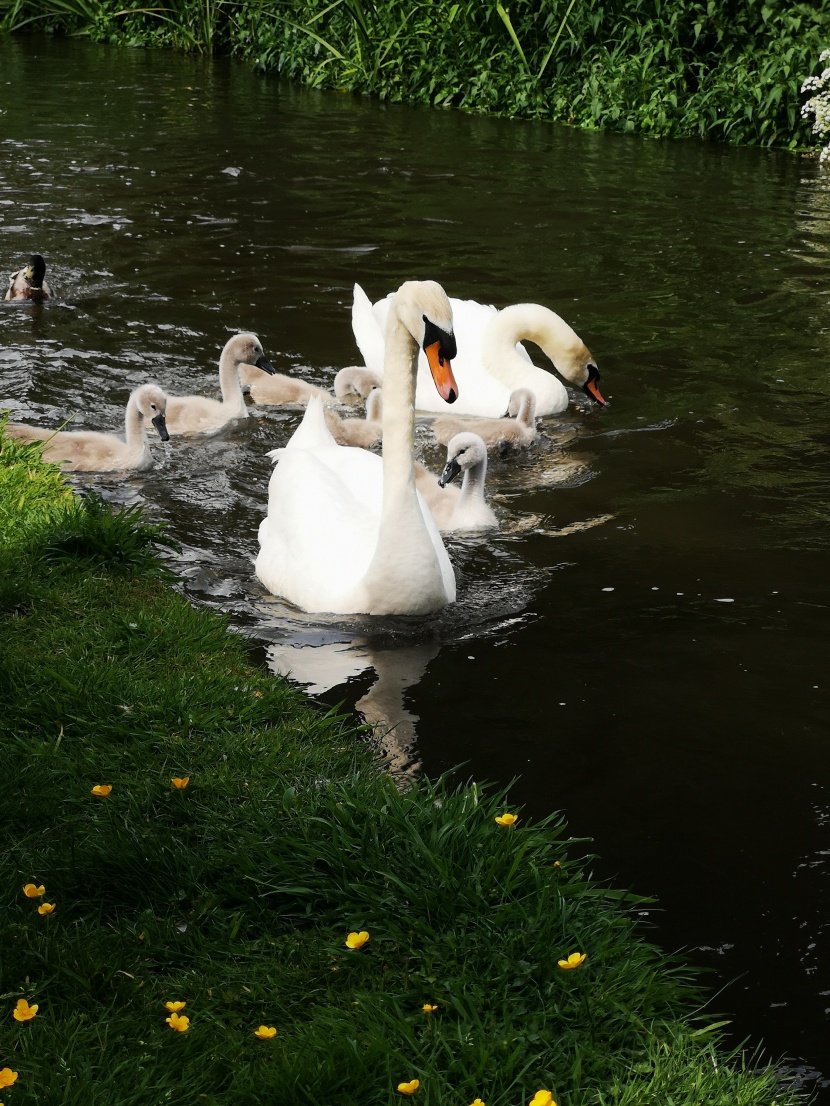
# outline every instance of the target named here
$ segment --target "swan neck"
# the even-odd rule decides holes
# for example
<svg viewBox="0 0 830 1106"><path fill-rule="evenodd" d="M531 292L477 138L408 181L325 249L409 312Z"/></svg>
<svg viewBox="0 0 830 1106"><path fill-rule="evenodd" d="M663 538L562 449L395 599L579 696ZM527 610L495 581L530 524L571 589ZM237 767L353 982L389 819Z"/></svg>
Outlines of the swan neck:
<svg viewBox="0 0 830 1106"><path fill-rule="evenodd" d="M220 386L223 404L238 411L247 413L240 378L240 362L237 362L229 351L223 350L220 359L219 372Z"/></svg>
<svg viewBox="0 0 830 1106"><path fill-rule="evenodd" d="M486 478L487 462L485 458L464 471L461 489L461 501L465 504L476 501L484 501L484 487Z"/></svg>
<svg viewBox="0 0 830 1106"><path fill-rule="evenodd" d="M382 418L384 483L384 513L388 502L396 500L410 489L412 504L420 516L414 491L413 457L415 414L414 408L418 351L418 345L400 321L395 310L390 308L385 345L383 404Z"/></svg>
<svg viewBox="0 0 830 1106"><path fill-rule="evenodd" d="M568 352L581 342L576 333L564 320L549 309L539 304L513 304L499 311L488 327L483 357L489 373L503 381L510 381L512 370L526 371L527 363L516 350L516 342L529 341L539 346L563 375L570 376L568 372Z"/></svg>
<svg viewBox="0 0 830 1106"><path fill-rule="evenodd" d="M125 416L125 436L126 444L133 448L143 448L146 438L143 413L140 409L136 396L131 394L127 406Z"/></svg>

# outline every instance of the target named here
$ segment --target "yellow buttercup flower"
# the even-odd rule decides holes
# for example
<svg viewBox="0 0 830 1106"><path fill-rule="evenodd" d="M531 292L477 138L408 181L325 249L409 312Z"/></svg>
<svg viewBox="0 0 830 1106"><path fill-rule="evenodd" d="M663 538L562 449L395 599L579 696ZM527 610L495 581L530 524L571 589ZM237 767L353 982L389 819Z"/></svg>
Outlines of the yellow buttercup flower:
<svg viewBox="0 0 830 1106"><path fill-rule="evenodd" d="M473 1103L470 1104L470 1106L485 1106L485 1104L480 1098L476 1098Z"/></svg>
<svg viewBox="0 0 830 1106"><path fill-rule="evenodd" d="M561 959L558 961L558 965L561 969L566 970L574 969L580 967L586 959L587 954L583 953L575 952L569 955L566 960Z"/></svg>
<svg viewBox="0 0 830 1106"><path fill-rule="evenodd" d="M413 1095L416 1092L420 1085L420 1081L417 1079L410 1080L412 1081L399 1083L397 1087L398 1092L404 1095L409 1096Z"/></svg>
<svg viewBox="0 0 830 1106"><path fill-rule="evenodd" d="M31 1005L24 999L19 999L13 1012L14 1019L19 1022L25 1022L34 1018L38 1012L39 1006L36 1004Z"/></svg>
<svg viewBox="0 0 830 1106"><path fill-rule="evenodd" d="M552 866L557 869L561 868L561 862L557 860L558 861L554 861Z"/></svg>
<svg viewBox="0 0 830 1106"><path fill-rule="evenodd" d="M36 885L32 883L25 884L22 889L24 894L27 898L35 898L43 896L45 893L45 885Z"/></svg>
<svg viewBox="0 0 830 1106"><path fill-rule="evenodd" d="M104 784L97 784L91 788L91 793L96 796L105 797L109 795L113 789L112 785Z"/></svg>
<svg viewBox="0 0 830 1106"><path fill-rule="evenodd" d="M531 1101L530 1100L529 1106L556 1106L556 1104L552 1097L551 1091L545 1090L539 1090L536 1093Z"/></svg>
<svg viewBox="0 0 830 1106"><path fill-rule="evenodd" d="M369 935L368 931L353 932L348 933L344 943L351 949L359 949L369 941Z"/></svg>
<svg viewBox="0 0 830 1106"><path fill-rule="evenodd" d="M165 1008L172 1013L177 1013L186 1007L186 1001L167 1001L165 1004Z"/></svg>
<svg viewBox="0 0 830 1106"><path fill-rule="evenodd" d="M495 822L500 825L505 826L513 826L518 820L518 815L511 813L506 813L495 817Z"/></svg>
<svg viewBox="0 0 830 1106"><path fill-rule="evenodd" d="M174 788L178 790L184 790L188 785L190 781L190 776L172 778L171 782Z"/></svg>
<svg viewBox="0 0 830 1106"><path fill-rule="evenodd" d="M17 1081L19 1073L10 1069L9 1067L0 1068L0 1088L7 1088L13 1085Z"/></svg>
<svg viewBox="0 0 830 1106"><path fill-rule="evenodd" d="M430 1014L434 1012L438 1009L438 1005L425 1003L422 1007L422 1011L427 1014Z"/></svg>
<svg viewBox="0 0 830 1106"><path fill-rule="evenodd" d="M185 1015L181 1015L173 1011L169 1017L165 1019L166 1023L174 1030L181 1033L188 1031L189 1027L189 1018Z"/></svg>
<svg viewBox="0 0 830 1106"><path fill-rule="evenodd" d="M38 915L47 915L52 913L55 909L57 904L45 902L38 906L37 911Z"/></svg>
<svg viewBox="0 0 830 1106"><path fill-rule="evenodd" d="M274 1027L269 1027L261 1024L258 1029L254 1031L254 1035L261 1040L266 1040L271 1039L277 1035L277 1029Z"/></svg>

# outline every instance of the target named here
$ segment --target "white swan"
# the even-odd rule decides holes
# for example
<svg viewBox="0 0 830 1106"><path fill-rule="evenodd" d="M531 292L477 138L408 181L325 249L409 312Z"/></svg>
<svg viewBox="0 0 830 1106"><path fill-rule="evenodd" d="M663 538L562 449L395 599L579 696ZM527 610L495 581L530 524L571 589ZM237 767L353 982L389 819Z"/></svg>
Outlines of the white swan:
<svg viewBox="0 0 830 1106"><path fill-rule="evenodd" d="M366 399L365 418L342 418L334 411L326 410L325 417L328 428L338 445L356 446L367 450L380 443L382 436L382 391L378 388L373 388Z"/></svg>
<svg viewBox="0 0 830 1106"><path fill-rule="evenodd" d="M290 376L247 363L239 365L239 378L242 388L247 387L250 395L256 405L266 405L307 404L310 399L316 396L327 404L335 404L336 398L324 388Z"/></svg>
<svg viewBox="0 0 830 1106"><path fill-rule="evenodd" d="M469 300L450 299L460 354L453 368L459 384L458 413L494 417L501 417L507 408L511 392L518 387L530 388L536 394L538 416L560 413L568 406L567 388L552 374L535 366L520 341L529 340L540 346L563 376L601 405L606 405L598 389L599 371L591 353L571 327L555 313L538 304L516 304L501 310ZM352 325L355 339L368 369L382 375L383 332L389 297L372 305L362 288L355 284L352 314ZM415 403L419 410L438 412L442 409L426 386L425 363L420 361Z"/></svg>
<svg viewBox="0 0 830 1106"><path fill-rule="evenodd" d="M366 399L373 388L380 388L382 384L382 377L364 367L350 366L339 370L334 379L334 394L339 400L357 393L361 398Z"/></svg>
<svg viewBox="0 0 830 1106"><path fill-rule="evenodd" d="M390 301L386 336L382 458L363 450L337 446L325 425L322 404L316 399L309 404L302 422L284 449L273 452L279 457L270 481L268 515L259 528L260 551L256 560L255 573L268 590L311 612L386 614L424 614L455 600L455 577L432 516L417 494L413 477L414 399L419 344L425 349L437 389L446 402L454 402L458 392L449 362L456 352L449 301L438 283L428 282L405 282Z"/></svg>
<svg viewBox="0 0 830 1106"><path fill-rule="evenodd" d="M26 440L41 440L45 442L42 454L46 460L59 463L65 471L107 471L144 469L151 466L152 459L145 431L145 418L149 419L155 427L162 441L168 441L169 437L165 425L166 395L157 385L146 384L133 391L129 397L125 417L125 441L113 434L89 431L53 431L24 424L7 424L6 433L11 437Z"/></svg>
<svg viewBox="0 0 830 1106"><path fill-rule="evenodd" d="M419 462L415 467L416 486L426 502L440 531L469 531L498 528L497 518L485 499L484 490L487 468L487 449L484 441L475 433L464 432L454 436L448 444L446 464L439 479ZM462 488L453 487L450 483L459 472L463 473Z"/></svg>
<svg viewBox="0 0 830 1106"><path fill-rule="evenodd" d="M185 434L196 435L216 433L232 420L247 417L248 413L241 387L239 376L240 365L253 364L268 373L276 372L265 356L262 346L256 335L249 333L242 333L229 338L222 351L219 364L219 374L222 397L220 401L201 396L169 396L167 402L167 428L170 433L176 435Z"/></svg>
<svg viewBox="0 0 830 1106"><path fill-rule="evenodd" d="M455 435L466 432L473 433L483 440L487 450L502 453L515 449L527 448L532 445L537 435L535 416L536 410L536 400L533 392L525 388L519 388L511 394L508 407L508 416L500 419L466 419L449 416L440 416L433 421L431 429L438 443L448 444Z"/></svg>

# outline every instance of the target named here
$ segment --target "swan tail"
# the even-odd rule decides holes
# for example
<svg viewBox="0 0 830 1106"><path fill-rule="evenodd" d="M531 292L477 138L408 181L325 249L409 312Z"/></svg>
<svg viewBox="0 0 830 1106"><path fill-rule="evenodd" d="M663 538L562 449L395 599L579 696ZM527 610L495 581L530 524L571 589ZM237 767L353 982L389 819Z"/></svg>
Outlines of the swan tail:
<svg viewBox="0 0 830 1106"><path fill-rule="evenodd" d="M355 340L367 368L380 376L383 375L385 348L384 334L374 314L371 302L361 286L356 283L353 290L352 327Z"/></svg>

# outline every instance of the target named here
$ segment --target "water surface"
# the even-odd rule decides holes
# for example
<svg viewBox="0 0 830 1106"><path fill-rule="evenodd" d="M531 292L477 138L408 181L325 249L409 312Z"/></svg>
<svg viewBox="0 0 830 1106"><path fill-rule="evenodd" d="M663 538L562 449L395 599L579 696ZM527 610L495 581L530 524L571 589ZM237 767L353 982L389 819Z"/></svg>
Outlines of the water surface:
<svg viewBox="0 0 830 1106"><path fill-rule="evenodd" d="M712 1012L732 1014L735 1042L749 1037L821 1086L830 1074L830 939L828 905L830 818L827 676L830 194L814 163L787 154L587 134L558 127L396 107L293 88L228 63L22 37L0 43L0 80L7 89L38 88L38 101L6 94L0 109L0 262L11 272L35 249L45 254L58 297L44 308L5 306L0 312L0 401L20 420L104 429L119 426L130 389L151 378L172 392L217 394L217 355L230 332L256 330L278 369L324 384L355 357L348 312L355 280L375 299L408 278L438 278L451 294L499 304L538 300L563 314L594 351L610 407L600 412L577 395L565 416L545 420L542 444L525 457L493 463L489 486L503 529L490 539L449 542L461 584L458 605L429 620L312 619L263 594L251 570L270 468L265 452L287 440L298 413L265 408L213 440L155 444L156 469L126 478L78 478L120 502L142 502L184 545L180 571L189 596L221 609L266 649L270 662L384 726L390 762L508 783L529 816L563 808L575 835L593 837L598 873L660 900L646 915L656 939L714 971ZM423 425L419 451L436 468L442 461Z"/></svg>

